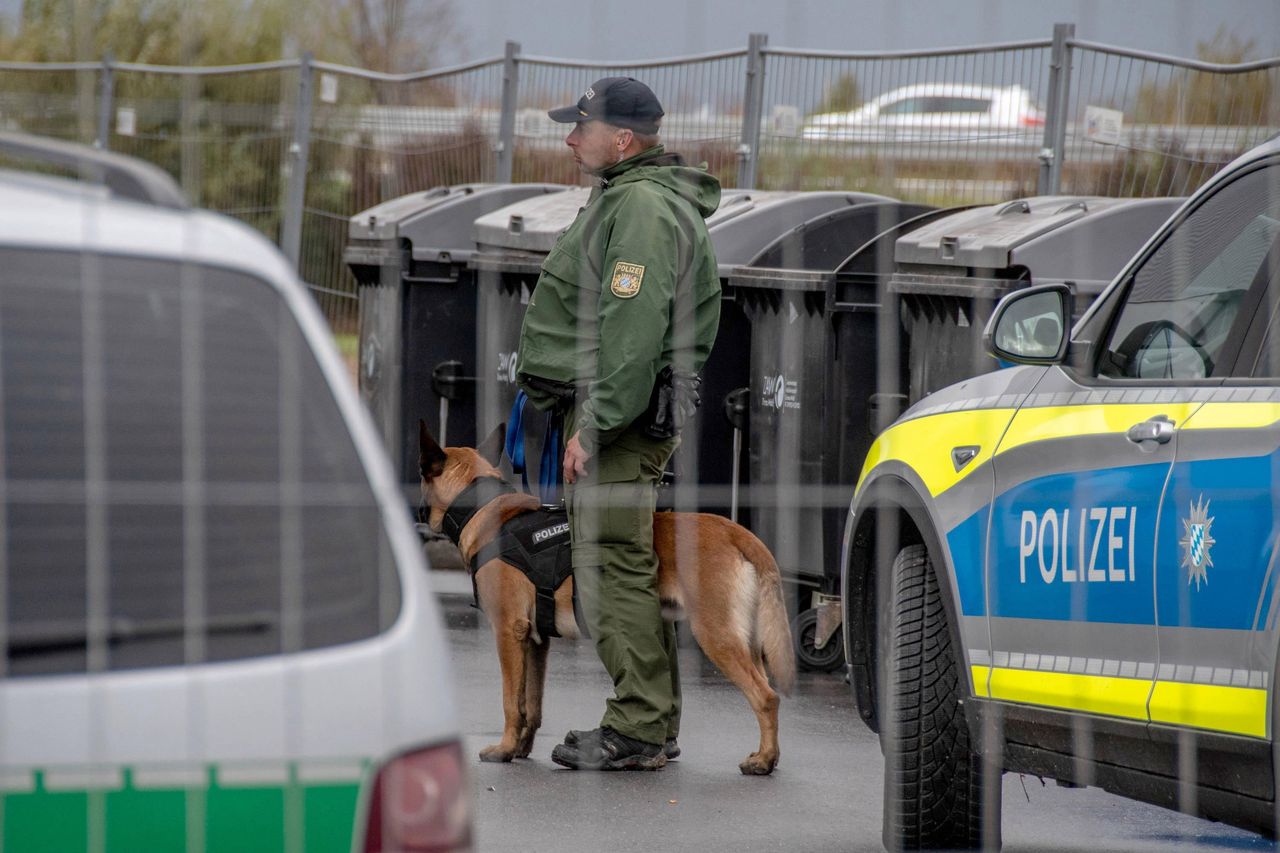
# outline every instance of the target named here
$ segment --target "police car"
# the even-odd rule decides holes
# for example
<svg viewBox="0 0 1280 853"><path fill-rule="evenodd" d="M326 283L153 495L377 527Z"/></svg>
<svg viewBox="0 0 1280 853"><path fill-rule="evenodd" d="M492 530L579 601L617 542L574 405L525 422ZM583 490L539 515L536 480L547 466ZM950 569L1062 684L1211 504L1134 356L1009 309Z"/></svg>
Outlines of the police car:
<svg viewBox="0 0 1280 853"><path fill-rule="evenodd" d="M69 176L0 170L0 668L0 847L7 851L96 850L312 851L467 850L471 848L469 801L443 630L420 552L393 475L318 310L279 251L254 230L225 217L190 208L168 175L139 161L60 142L0 133L0 156L32 158Z"/></svg>
<svg viewBox="0 0 1280 853"><path fill-rule="evenodd" d="M1050 284L1015 292L1002 300L985 331L987 348L1010 367L956 384L921 400L875 440L866 460L846 526L842 581L850 680L861 717L880 734L885 760L884 843L890 848L998 846L1001 771L1014 771L1089 786L1274 835L1276 831L1276 681L1280 606L1280 298L1280 137L1249 152L1218 173L1161 228L1072 328L1070 286Z"/></svg>

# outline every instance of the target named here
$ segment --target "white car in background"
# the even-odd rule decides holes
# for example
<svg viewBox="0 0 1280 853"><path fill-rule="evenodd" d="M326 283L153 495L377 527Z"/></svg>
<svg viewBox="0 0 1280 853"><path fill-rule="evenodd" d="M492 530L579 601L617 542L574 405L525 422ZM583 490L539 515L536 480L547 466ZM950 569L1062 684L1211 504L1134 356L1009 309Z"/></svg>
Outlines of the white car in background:
<svg viewBox="0 0 1280 853"><path fill-rule="evenodd" d="M976 139L1030 139L1041 133L1044 125L1044 113L1036 104L1030 92L1021 86L998 87L945 83L923 83L898 88L879 96L853 111L817 114L807 120L802 131L803 139L860 142L927 141L942 142L964 142Z"/></svg>

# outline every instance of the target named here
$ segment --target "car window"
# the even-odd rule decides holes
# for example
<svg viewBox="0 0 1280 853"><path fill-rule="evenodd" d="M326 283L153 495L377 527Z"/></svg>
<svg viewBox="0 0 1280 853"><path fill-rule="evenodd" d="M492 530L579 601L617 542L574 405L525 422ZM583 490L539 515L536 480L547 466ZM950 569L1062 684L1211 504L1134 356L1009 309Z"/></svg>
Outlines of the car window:
<svg viewBox="0 0 1280 853"><path fill-rule="evenodd" d="M989 99L966 97L937 97L931 99L928 108L928 112L945 113L986 113L990 108L991 103Z"/></svg>
<svg viewBox="0 0 1280 853"><path fill-rule="evenodd" d="M885 115L908 114L922 113L926 111L926 98L905 98L887 103L880 108L880 114Z"/></svg>
<svg viewBox="0 0 1280 853"><path fill-rule="evenodd" d="M1219 362L1229 339L1238 339L1250 317L1238 315L1246 294L1254 286L1264 260L1280 234L1280 197L1276 184L1277 167L1252 171L1222 187L1179 224L1135 274L1099 363L1099 374L1116 378L1149 379L1195 379L1221 374Z"/></svg>
<svg viewBox="0 0 1280 853"><path fill-rule="evenodd" d="M1273 247L1265 263L1266 269L1264 273L1268 280L1265 299L1259 312L1259 318L1265 318L1266 325L1256 352L1249 363L1238 369L1237 373L1258 378L1271 378L1280 377L1280 240Z"/></svg>
<svg viewBox="0 0 1280 853"><path fill-rule="evenodd" d="M246 274L153 260L83 257L69 253L0 250L0 463L0 568L7 632L7 673L12 676L138 668L269 655L361 639L381 632L399 610L399 588L371 488L325 379L300 330L274 288Z"/></svg>

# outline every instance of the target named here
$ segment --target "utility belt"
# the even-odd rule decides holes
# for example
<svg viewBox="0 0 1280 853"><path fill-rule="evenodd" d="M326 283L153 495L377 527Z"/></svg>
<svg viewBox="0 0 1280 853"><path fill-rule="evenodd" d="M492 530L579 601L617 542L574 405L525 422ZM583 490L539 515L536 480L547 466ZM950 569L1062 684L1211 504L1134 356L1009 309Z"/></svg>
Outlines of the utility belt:
<svg viewBox="0 0 1280 853"><path fill-rule="evenodd" d="M668 365L662 368L657 375L648 406L634 422L649 438L664 440L678 435L700 405L700 390L701 378L696 373L677 371ZM563 414L571 410L578 396L580 386L585 395L585 387L524 374L521 379L532 388L554 400L554 411Z"/></svg>

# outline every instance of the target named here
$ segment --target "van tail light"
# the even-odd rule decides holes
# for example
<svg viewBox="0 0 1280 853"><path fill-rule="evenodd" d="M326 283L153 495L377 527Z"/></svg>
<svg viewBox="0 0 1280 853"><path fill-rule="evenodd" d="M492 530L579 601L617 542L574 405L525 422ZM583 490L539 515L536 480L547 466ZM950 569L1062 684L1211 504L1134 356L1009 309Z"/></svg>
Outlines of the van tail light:
<svg viewBox="0 0 1280 853"><path fill-rule="evenodd" d="M1038 114L1024 114L1021 119L1021 124L1025 127L1043 127L1045 123L1043 116Z"/></svg>
<svg viewBox="0 0 1280 853"><path fill-rule="evenodd" d="M472 850L472 822L469 785L464 768L460 743L452 742L395 757L379 769L373 783L364 835L364 853L452 853Z"/></svg>

